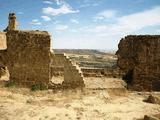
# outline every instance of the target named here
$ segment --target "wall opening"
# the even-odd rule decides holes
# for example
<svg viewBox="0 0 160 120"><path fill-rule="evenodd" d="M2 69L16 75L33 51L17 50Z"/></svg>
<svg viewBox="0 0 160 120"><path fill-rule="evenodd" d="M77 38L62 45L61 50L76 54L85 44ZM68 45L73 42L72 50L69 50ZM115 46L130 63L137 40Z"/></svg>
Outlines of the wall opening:
<svg viewBox="0 0 160 120"><path fill-rule="evenodd" d="M129 70L122 78L124 81L125 79L125 82L129 85L131 85L133 80L133 70Z"/></svg>

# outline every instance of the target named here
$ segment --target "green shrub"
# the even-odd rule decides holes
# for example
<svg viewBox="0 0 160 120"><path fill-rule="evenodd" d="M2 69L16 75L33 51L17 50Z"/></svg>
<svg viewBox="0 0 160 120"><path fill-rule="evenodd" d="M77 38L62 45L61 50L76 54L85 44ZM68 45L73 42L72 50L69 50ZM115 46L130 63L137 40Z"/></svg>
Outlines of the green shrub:
<svg viewBox="0 0 160 120"><path fill-rule="evenodd" d="M40 90L44 90L48 89L47 85L44 85L46 84L39 82L41 83L37 83L31 86L31 90L34 91Z"/></svg>
<svg viewBox="0 0 160 120"><path fill-rule="evenodd" d="M5 86L6 87L15 87L16 85L17 84L13 81L10 81L6 83Z"/></svg>

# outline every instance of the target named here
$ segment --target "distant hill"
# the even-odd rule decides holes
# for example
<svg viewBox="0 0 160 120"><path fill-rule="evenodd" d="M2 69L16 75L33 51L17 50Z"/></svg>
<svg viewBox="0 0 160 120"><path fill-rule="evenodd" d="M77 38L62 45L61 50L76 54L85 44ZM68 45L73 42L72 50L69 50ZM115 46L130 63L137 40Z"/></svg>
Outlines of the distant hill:
<svg viewBox="0 0 160 120"><path fill-rule="evenodd" d="M115 54L114 53L100 50L86 49L53 49L55 53L66 53L72 60L77 62L81 68L82 67L97 68L106 68L116 66L117 58Z"/></svg>
<svg viewBox="0 0 160 120"><path fill-rule="evenodd" d="M98 50L90 49L53 49L55 53L64 53L77 54L105 54L105 52L102 52Z"/></svg>

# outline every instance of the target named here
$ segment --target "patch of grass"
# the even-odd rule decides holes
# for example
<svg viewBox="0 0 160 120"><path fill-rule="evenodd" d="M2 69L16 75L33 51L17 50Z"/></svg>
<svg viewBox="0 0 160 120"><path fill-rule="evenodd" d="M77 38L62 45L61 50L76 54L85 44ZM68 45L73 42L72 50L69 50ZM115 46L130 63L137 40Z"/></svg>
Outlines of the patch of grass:
<svg viewBox="0 0 160 120"><path fill-rule="evenodd" d="M47 90L48 88L46 84L39 82L41 83L37 83L31 86L31 91L43 90Z"/></svg>
<svg viewBox="0 0 160 120"><path fill-rule="evenodd" d="M16 87L17 86L15 82L14 81L10 81L6 83L5 86L6 87Z"/></svg>

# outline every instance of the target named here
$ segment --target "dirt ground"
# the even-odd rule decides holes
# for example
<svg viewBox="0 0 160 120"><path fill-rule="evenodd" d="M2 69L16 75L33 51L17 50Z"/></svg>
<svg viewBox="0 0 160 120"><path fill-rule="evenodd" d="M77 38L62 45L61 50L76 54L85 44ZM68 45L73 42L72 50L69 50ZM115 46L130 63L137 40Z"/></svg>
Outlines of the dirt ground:
<svg viewBox="0 0 160 120"><path fill-rule="evenodd" d="M54 91L56 90L39 91L33 92L28 89L16 88L8 88L0 87L0 120L134 120L145 117L144 115L160 114L160 105L142 102L150 93L134 92L128 92L117 96L114 94L116 91L112 92L107 89L92 89L88 88L76 90L60 90ZM117 92L125 92L117 89ZM160 96L160 93L152 93L156 94Z"/></svg>
<svg viewBox="0 0 160 120"><path fill-rule="evenodd" d="M118 78L114 78L100 77L86 77L84 78L85 88L92 89L100 89L115 88L124 88L126 85L126 83L122 80ZM54 77L53 75L52 80L52 82L56 84L62 84L62 83L64 79L64 78L60 76L61 77Z"/></svg>

